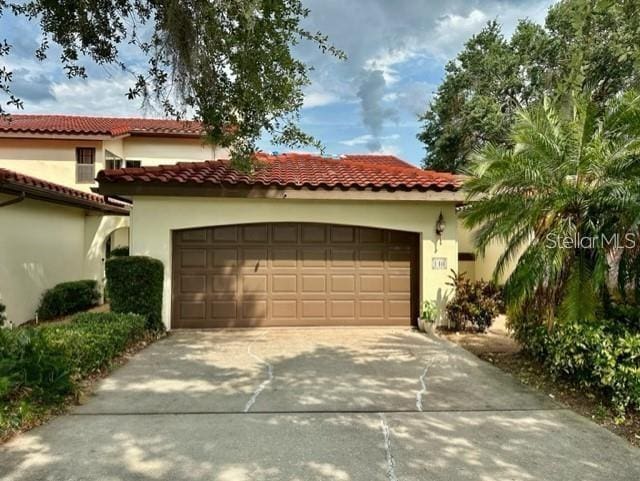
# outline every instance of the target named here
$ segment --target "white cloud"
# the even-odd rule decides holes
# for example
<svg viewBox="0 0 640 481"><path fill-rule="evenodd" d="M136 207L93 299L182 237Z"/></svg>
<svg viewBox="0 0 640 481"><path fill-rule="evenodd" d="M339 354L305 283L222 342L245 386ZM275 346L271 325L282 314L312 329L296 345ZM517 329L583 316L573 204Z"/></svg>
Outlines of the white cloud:
<svg viewBox="0 0 640 481"><path fill-rule="evenodd" d="M366 134L357 136L350 139L339 141L340 144L348 146L360 146L369 144L371 141L375 140L374 136L370 134ZM396 140L401 137L397 134L393 134L391 135L379 137L379 140L384 141L392 140Z"/></svg>
<svg viewBox="0 0 640 481"><path fill-rule="evenodd" d="M323 90L319 84L314 84L305 91L305 95L303 108L311 108L329 105L339 101L340 97L336 94L327 90Z"/></svg>

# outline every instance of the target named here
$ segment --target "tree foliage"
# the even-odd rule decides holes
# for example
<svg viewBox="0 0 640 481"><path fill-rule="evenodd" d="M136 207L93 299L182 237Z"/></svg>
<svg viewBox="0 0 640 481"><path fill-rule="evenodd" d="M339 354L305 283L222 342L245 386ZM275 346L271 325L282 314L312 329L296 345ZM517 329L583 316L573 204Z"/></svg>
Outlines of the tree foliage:
<svg viewBox="0 0 640 481"><path fill-rule="evenodd" d="M490 143L472 157L466 188L469 204L462 215L466 227L476 231L475 242L481 253L494 241L504 243L505 249L497 263L495 274L498 278L511 262L519 258L517 265L505 282L504 295L509 306L534 312L551 322L556 316L570 320L588 320L594 318L607 289L609 268L620 247L639 246L638 227L640 220L640 92L630 91L614 96L601 108L591 95L575 94L569 103L562 97L554 101L547 97L539 104L515 113L516 120L509 137L510 147ZM630 257L635 250L622 249Z"/></svg>
<svg viewBox="0 0 640 481"><path fill-rule="evenodd" d="M469 170L470 178L465 185L471 203L462 215L467 228L477 229L475 241L481 253L493 241L503 242L506 247L496 266L495 276L501 275L508 264L519 257L518 264L505 283L504 296L511 306L521 307L535 301L542 315L551 321L556 315L572 320L593 319L597 312L598 301L606 290L610 261L620 247L637 243L638 225L640 218L640 93L632 91L608 100L602 112L595 100L583 94L574 97L568 106L564 100L553 102L547 98L540 105L516 112L517 119L510 136L511 148L490 144L474 156Z"/></svg>
<svg viewBox="0 0 640 481"><path fill-rule="evenodd" d="M60 46L62 67L69 78L87 76L86 62L115 66L131 74L134 82L127 96L158 104L168 116L183 118L188 115L203 122L210 140L219 145L231 147L235 159L241 162L247 159L261 133L268 132L276 142L292 146L320 143L299 128L297 122L303 99L302 88L309 83L309 66L294 57L291 49L301 41L312 41L324 52L343 58L344 54L329 44L325 35L305 30L300 24L309 13L300 0L239 0L221 1L199 0L30 0L15 2L0 0L0 14L11 13L39 23L44 39L35 54L38 59L44 59L52 43ZM0 90L14 107L22 108L22 101L11 94L12 74L6 66L0 66ZM123 59L122 50L127 44L137 47L149 63L142 72ZM6 39L0 46L0 58L9 55L11 48Z"/></svg>
<svg viewBox="0 0 640 481"><path fill-rule="evenodd" d="M425 167L443 170L458 171L463 169L473 152L489 143L505 146L511 146L509 132L517 111L539 103L546 96L554 99L562 95L571 96L574 91L589 92L600 109L609 97L637 85L640 75L640 15L640 0L563 0L550 8L543 27L525 19L520 21L510 39L505 39L499 24L493 21L469 40L458 56L447 64L443 81L422 117L423 126L418 136L426 148Z"/></svg>

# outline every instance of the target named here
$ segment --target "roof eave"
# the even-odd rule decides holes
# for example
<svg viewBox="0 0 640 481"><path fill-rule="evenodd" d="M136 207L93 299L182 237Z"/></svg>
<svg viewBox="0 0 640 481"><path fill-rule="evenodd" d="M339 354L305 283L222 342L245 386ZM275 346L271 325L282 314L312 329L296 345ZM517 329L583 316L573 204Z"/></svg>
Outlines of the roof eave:
<svg viewBox="0 0 640 481"><path fill-rule="evenodd" d="M446 202L459 202L465 199L461 191L453 186L440 188L436 187L424 188L375 188L369 187L355 188L317 186L313 187L306 186L234 184L202 184L167 182L157 182L153 183L145 182L114 182L98 178L99 185L96 191L102 195L109 196L170 196L210 197L261 198L281 199L340 200L395 201Z"/></svg>
<svg viewBox="0 0 640 481"><path fill-rule="evenodd" d="M5 180L0 183L0 192L7 194L18 195L22 194L27 198L73 207L80 208L90 211L118 215L124 215L128 216L130 213L130 208L117 206L108 204L103 204L86 199L77 198L61 193L55 192L45 189Z"/></svg>

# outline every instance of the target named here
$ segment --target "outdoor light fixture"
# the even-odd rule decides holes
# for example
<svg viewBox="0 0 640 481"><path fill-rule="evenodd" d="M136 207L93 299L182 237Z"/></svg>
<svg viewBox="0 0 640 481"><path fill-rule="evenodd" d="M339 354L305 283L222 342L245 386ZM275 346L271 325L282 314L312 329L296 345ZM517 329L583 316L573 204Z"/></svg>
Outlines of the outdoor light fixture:
<svg viewBox="0 0 640 481"><path fill-rule="evenodd" d="M435 230L438 237L441 237L445 229L446 225L442 212L440 212L439 216L436 223Z"/></svg>

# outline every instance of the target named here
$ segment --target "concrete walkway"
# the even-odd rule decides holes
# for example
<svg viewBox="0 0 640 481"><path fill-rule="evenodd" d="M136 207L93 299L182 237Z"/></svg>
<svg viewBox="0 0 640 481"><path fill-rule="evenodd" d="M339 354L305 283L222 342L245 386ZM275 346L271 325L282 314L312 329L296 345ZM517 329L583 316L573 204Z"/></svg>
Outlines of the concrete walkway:
<svg viewBox="0 0 640 481"><path fill-rule="evenodd" d="M281 329L205 332L178 332L150 347L102 382L93 398L67 414L0 447L0 480L96 480L329 481L507 480L588 481L640 479L640 453L618 437L567 410L450 343L402 329Z"/></svg>

